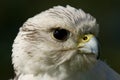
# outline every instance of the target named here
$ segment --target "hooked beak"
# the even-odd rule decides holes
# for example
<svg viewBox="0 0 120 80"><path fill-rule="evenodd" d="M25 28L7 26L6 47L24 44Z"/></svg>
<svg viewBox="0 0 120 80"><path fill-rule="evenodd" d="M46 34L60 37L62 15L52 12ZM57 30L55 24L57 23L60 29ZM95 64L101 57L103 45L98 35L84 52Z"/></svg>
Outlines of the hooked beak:
<svg viewBox="0 0 120 80"><path fill-rule="evenodd" d="M99 48L98 50L99 46L98 48L98 42L95 36L93 35L87 35L87 38L89 38L85 40L81 40L81 37L77 46L78 49L80 54L90 54L94 55L98 57L99 53Z"/></svg>

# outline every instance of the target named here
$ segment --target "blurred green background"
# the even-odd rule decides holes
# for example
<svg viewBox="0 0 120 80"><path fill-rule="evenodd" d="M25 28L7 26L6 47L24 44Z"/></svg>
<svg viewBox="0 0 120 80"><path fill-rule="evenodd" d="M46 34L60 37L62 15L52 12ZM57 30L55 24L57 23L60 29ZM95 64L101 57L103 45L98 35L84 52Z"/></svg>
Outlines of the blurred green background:
<svg viewBox="0 0 120 80"><path fill-rule="evenodd" d="M120 4L119 0L118 1L114 0L42 0L44 1L36 0L0 0L0 40L0 80L8 80L9 78L13 78L14 75L13 70L11 63L11 53L12 45L13 41L17 34L19 28L28 18L33 16L36 14L40 13L40 12L57 5L61 5L65 6L68 4L74 7L78 8L82 8L85 12L89 13L96 18L98 22L100 25L100 35L99 35L101 46L101 59L108 63L111 67L119 73L120 73Z"/></svg>

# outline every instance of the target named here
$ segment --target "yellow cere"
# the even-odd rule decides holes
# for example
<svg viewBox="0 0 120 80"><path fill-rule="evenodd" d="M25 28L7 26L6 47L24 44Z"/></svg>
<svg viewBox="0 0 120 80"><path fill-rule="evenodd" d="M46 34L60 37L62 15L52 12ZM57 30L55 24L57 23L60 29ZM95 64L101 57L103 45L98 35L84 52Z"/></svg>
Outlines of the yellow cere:
<svg viewBox="0 0 120 80"><path fill-rule="evenodd" d="M84 35L80 40L82 42L87 42L93 37L95 37L91 34L86 34L88 35Z"/></svg>
<svg viewBox="0 0 120 80"><path fill-rule="evenodd" d="M83 35L83 36L79 38L79 42L77 47L81 47L92 38L95 36L91 34L85 34L87 35Z"/></svg>

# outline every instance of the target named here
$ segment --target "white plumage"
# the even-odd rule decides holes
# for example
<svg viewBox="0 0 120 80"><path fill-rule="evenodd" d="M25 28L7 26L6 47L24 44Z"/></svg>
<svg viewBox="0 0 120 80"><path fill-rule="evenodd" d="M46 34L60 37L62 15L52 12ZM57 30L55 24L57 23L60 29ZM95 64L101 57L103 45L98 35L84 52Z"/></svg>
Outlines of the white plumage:
<svg viewBox="0 0 120 80"><path fill-rule="evenodd" d="M96 38L94 37L98 36L99 31L98 26L94 17L93 17L89 14L87 14L83 11L80 8L79 10L69 6L65 7L59 6L55 6L57 7L52 8L41 13L27 20L20 29L20 30L14 42L13 46L13 50L12 59L16 75L17 76L13 79L16 80L120 80L120 75L118 74L114 71L105 63L98 59L97 58L99 54L98 43Z"/></svg>

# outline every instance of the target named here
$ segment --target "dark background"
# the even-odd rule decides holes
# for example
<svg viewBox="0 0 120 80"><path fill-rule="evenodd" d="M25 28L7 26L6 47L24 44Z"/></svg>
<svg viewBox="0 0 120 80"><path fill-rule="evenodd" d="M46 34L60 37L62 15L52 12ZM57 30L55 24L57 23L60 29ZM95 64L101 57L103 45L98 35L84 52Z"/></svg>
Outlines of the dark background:
<svg viewBox="0 0 120 80"><path fill-rule="evenodd" d="M13 70L11 63L11 53L12 46L11 48L14 39L16 36L19 28L28 18L33 16L36 14L40 13L40 12L57 5L61 5L64 6L68 4L74 7L78 8L82 8L85 12L89 13L95 17L100 25L100 34L99 36L102 49L101 50L101 59L108 63L111 67L119 73L120 73L120 2L119 2L115 0L42 0L44 1L36 0L0 0L0 40L0 80L9 80L7 79L14 77Z"/></svg>

